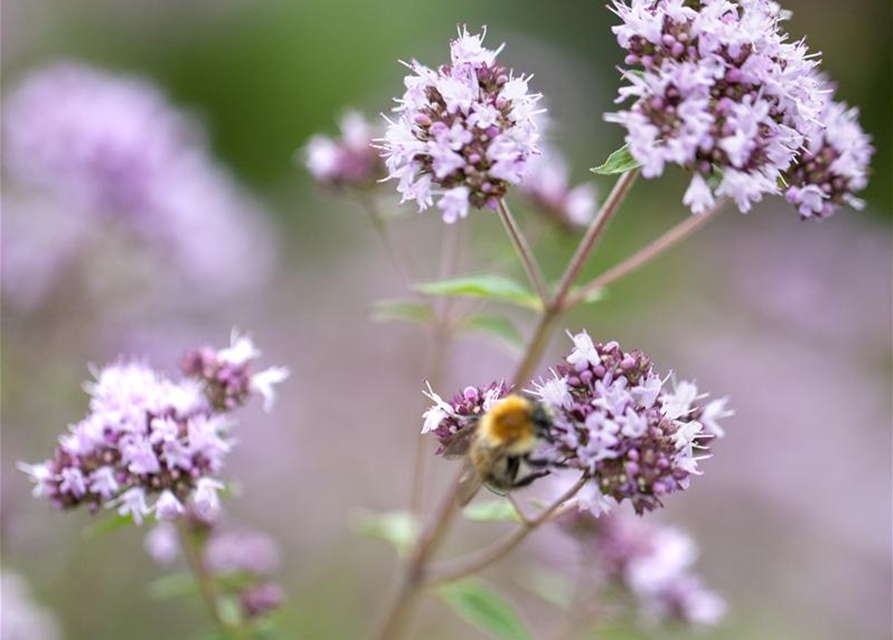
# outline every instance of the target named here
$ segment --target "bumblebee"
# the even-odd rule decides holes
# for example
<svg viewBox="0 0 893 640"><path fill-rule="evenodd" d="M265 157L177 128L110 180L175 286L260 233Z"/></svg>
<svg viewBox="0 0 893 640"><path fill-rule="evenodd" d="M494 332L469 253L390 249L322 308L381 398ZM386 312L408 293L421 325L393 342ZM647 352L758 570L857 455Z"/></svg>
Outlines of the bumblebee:
<svg viewBox="0 0 893 640"><path fill-rule="evenodd" d="M548 408L541 403L517 394L511 394L498 401L484 414L474 419L473 423L456 433L444 446L444 454L448 457L464 456L465 471L459 482L457 498L461 507L469 502L482 486L499 495L505 495L513 489L526 486L549 473L541 468L545 463L530 456L553 423Z"/></svg>

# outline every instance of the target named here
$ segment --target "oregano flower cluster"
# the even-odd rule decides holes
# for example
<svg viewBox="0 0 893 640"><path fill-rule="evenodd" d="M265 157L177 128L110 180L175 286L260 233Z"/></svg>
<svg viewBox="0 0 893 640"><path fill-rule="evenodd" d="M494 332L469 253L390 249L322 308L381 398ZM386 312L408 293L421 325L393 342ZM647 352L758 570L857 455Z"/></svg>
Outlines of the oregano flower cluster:
<svg viewBox="0 0 893 640"><path fill-rule="evenodd" d="M707 402L693 382L677 382L670 389L647 357L639 351L624 352L616 342L595 342L585 331L572 336L574 345L565 362L554 368L550 379L534 381L528 393L549 407L552 425L538 450L531 455L541 463L540 468L556 471L573 468L586 474L599 501L618 503L629 501L638 514L661 507L663 496L688 488L691 476L700 474L698 463L709 456L709 440L725 434L719 422L732 414L723 398ZM432 432L441 444L440 448L462 429L472 428L475 421L511 391L504 383L495 382L483 388L472 386L455 395L449 403L431 390L425 394L435 402L424 414L423 433Z"/></svg>
<svg viewBox="0 0 893 640"><path fill-rule="evenodd" d="M372 145L373 139L377 137L378 128L357 111L350 110L340 118L340 136L334 138L321 134L317 134L310 138L302 154L306 167L316 182L324 187L367 189L373 187L385 174L384 163L379 153Z"/></svg>
<svg viewBox="0 0 893 640"><path fill-rule="evenodd" d="M450 45L452 61L433 70L414 60L406 66L413 72L405 78L406 90L395 109L396 119L389 122L382 146L390 179L396 180L403 201L414 200L422 211L432 205L435 197L445 222L450 223L467 216L470 207L494 209L511 184L520 184L528 167L529 160L539 152L537 145L539 135L534 118L541 95L528 90L529 76L517 75L497 63L496 59L504 45L493 51L482 45L486 32L474 36L463 27Z"/></svg>
<svg viewBox="0 0 893 640"><path fill-rule="evenodd" d="M728 609L723 599L705 585L704 579L696 573L694 566L699 554L698 545L686 532L653 519L634 518L626 514L616 513L597 518L585 511L570 511L559 520L560 530L574 541L580 554L592 562L591 570L602 589L629 594L641 617L648 623L674 622L692 626L716 625Z"/></svg>
<svg viewBox="0 0 893 640"><path fill-rule="evenodd" d="M91 399L88 415L73 426L61 437L52 458L41 464L19 464L35 483L34 494L63 509L86 507L92 514L103 508L116 508L121 515L129 516L138 524L151 514L160 520L171 520L183 514L188 507L205 518L219 509L219 493L225 486L220 477L227 456L235 443L230 434L236 422L231 412L245 404L252 395L262 395L269 409L274 398L274 385L286 379L288 370L276 367L253 373L250 366L261 355L249 337L234 332L231 347L217 351L206 349L199 351L205 367L194 366L197 357L188 358L184 379L174 380L136 360L116 362L95 372L95 379L84 385Z"/></svg>
<svg viewBox="0 0 893 640"><path fill-rule="evenodd" d="M271 538L260 531L227 527L216 515L201 517L193 510L187 510L183 518L186 534L199 538L203 543L200 552L202 560L210 575L218 579L237 601L245 619L253 620L274 612L281 606L283 599L282 588L270 577L280 569L281 562L279 545ZM157 523L145 536L144 545L151 557L160 565L170 565L181 555L179 535L176 524L166 521Z"/></svg>
<svg viewBox="0 0 893 640"><path fill-rule="evenodd" d="M810 52L804 40L792 42L780 25L790 15L771 0L633 0L629 3L617 0L612 7L623 23L612 28L620 45L628 52L624 62L631 68L623 73L630 84L620 89L619 103L632 98L631 107L604 117L625 127L630 154L641 164L644 177L659 177L667 164L676 164L691 172L691 182L682 201L698 214L714 206L717 197L730 197L744 213L766 194L784 194L786 175L795 181L794 188L786 193L804 216L825 215L864 185L863 175L871 152L852 114L846 132L834 135L839 146L860 148L838 164L848 179L829 182L817 173L815 156L829 124L824 114L840 110L828 104L830 92L818 71L818 57ZM835 150L827 160L832 164L840 152Z"/></svg>

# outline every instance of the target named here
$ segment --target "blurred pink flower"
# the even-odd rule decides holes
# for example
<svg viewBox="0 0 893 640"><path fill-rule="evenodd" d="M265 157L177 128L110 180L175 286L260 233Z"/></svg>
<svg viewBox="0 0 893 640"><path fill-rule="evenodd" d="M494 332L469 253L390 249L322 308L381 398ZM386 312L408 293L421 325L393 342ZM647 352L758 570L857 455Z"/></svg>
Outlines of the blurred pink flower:
<svg viewBox="0 0 893 640"><path fill-rule="evenodd" d="M107 239L121 232L138 240L142 252L157 256L152 268L169 276L153 273L148 283L187 284L182 298L190 301L216 299L254 287L268 276L274 254L272 236L265 224L262 207L242 191L213 160L205 139L198 125L168 102L162 92L147 81L111 74L79 63L61 62L38 70L23 79L5 98L3 118L5 168L16 189L46 196L44 219L55 221L53 234L20 220L33 215L26 201L12 200L5 203L4 266L23 276L15 289L28 289L34 272L34 290L47 289L48 274L62 266L46 260L23 267L19 247L52 241L72 252L105 259ZM115 259L129 264L133 246ZM85 242L92 229L93 243ZM39 297L32 291L29 303ZM10 248L14 257L5 258Z"/></svg>
<svg viewBox="0 0 893 640"><path fill-rule="evenodd" d="M2 600L2 616L0 616L0 639L5 640L58 640L62 637L58 624L52 614L33 600L27 583L22 577L8 570L4 570L0 576L0 600Z"/></svg>

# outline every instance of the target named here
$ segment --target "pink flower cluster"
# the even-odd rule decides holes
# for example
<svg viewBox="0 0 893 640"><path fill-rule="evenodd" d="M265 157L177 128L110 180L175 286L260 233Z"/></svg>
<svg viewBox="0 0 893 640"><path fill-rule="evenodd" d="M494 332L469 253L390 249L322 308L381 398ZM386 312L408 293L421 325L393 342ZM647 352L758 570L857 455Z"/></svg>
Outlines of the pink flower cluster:
<svg viewBox="0 0 893 640"><path fill-rule="evenodd" d="M541 154L529 160L527 172L519 189L532 203L534 211L570 230L586 227L595 215L596 199L595 186L589 182L570 187L570 172L567 161L558 151L544 147Z"/></svg>
<svg viewBox="0 0 893 640"><path fill-rule="evenodd" d="M624 352L616 342L595 343L585 331L573 336L574 346L565 363L556 367L550 379L536 383L532 392L553 409L554 423L547 442L537 456L550 459L555 467L581 469L592 477L592 490L611 503L629 500L638 514L662 506L661 497L673 492L687 489L692 475L699 475L698 462L710 456L707 441L724 433L718 421L733 414L725 406L725 399L702 403L707 394L700 394L693 382L681 382L669 391L649 360L642 352Z"/></svg>
<svg viewBox="0 0 893 640"><path fill-rule="evenodd" d="M691 625L711 625L719 622L726 610L724 600L704 586L703 579L692 570L698 555L697 545L687 534L677 529L654 521L617 514L613 514L596 519L590 514L584 512L570 513L561 522L563 529L577 541L586 557L594 559L595 568L604 587L620 588L633 596L645 619L652 622L679 622Z"/></svg>
<svg viewBox="0 0 893 640"><path fill-rule="evenodd" d="M252 393L262 394L269 403L272 399L273 385L284 380L289 372L278 367L251 374L248 367L260 354L249 338L234 333L232 346L215 353L215 360L226 365L209 371L186 370L188 376L176 382L138 361L124 361L104 367L84 387L91 397L88 415L62 436L52 458L42 464L19 464L35 483L34 496L47 498L55 507L67 509L85 505L92 513L106 506L130 517L138 524L152 513L159 519L172 519L182 514L188 505L202 517L216 512L219 506L218 492L225 487L219 476L234 440L228 435L235 423L230 411L244 404ZM230 393L225 381L239 379L238 393Z"/></svg>
<svg viewBox="0 0 893 640"><path fill-rule="evenodd" d="M854 194L867 186L868 167L874 150L870 138L862 129L858 122L858 110L837 102L829 102L821 115L822 131L811 138L795 164L785 175L785 181L789 186L785 194L787 199L797 207L802 217L828 217L840 206L846 204L856 209L862 209L865 203Z"/></svg>
<svg viewBox="0 0 893 640"><path fill-rule="evenodd" d="M574 347L564 363L554 368L551 379L534 382L528 394L546 405L552 425L539 447L530 455L541 469L555 472L570 468L585 472L592 479L581 493L579 502L594 513L600 513L627 499L639 514L662 506L662 496L688 488L691 475L700 475L698 463L709 456L708 440L725 435L720 422L734 413L727 408L725 398L706 402L694 383L681 381L668 390L648 358L638 351L624 352L616 342L595 343L585 331L573 336ZM434 403L424 414L423 433L433 433L441 445L438 454L455 434L472 426L477 419L512 390L503 383L495 382L483 388L470 386L447 401L430 389L426 394Z"/></svg>
<svg viewBox="0 0 893 640"><path fill-rule="evenodd" d="M538 153L537 144L539 135L534 119L541 94L529 92L529 77L516 76L495 61L503 46L493 51L482 45L486 32L473 36L463 27L451 44L451 63L433 70L415 61L407 65L413 73L405 78L406 89L395 110L399 117L389 124L382 145L390 179L396 180L403 201L414 200L422 211L432 205L436 196L445 221L450 223L467 216L470 206L494 208L509 186L520 183L528 167L529 160Z"/></svg>
<svg viewBox="0 0 893 640"><path fill-rule="evenodd" d="M385 174L384 164L379 154L373 146L373 140L376 136L378 130L360 114L354 111L348 111L340 121L341 137L333 138L320 134L314 135L309 141L303 151L305 164L312 176L320 185L334 187L352 187L362 189L373 187Z"/></svg>
<svg viewBox="0 0 893 640"><path fill-rule="evenodd" d="M17 280L13 294L33 281L45 290L51 275L59 278L66 265L96 254L104 258L115 250L113 240L121 236L130 251L135 239L141 259L129 261L151 264L187 290L192 301L197 290L203 299L217 299L247 290L268 275L274 253L262 206L241 188L226 171L215 163L204 134L196 122L170 103L158 88L146 80L113 74L75 62L59 62L34 71L9 91L3 102L3 156L8 178L4 215L12 233L4 236L4 280ZM20 221L34 215L36 197L42 219L38 225ZM40 252L29 251L37 243L45 249ZM152 284L159 280L159 273L151 273Z"/></svg>
<svg viewBox="0 0 893 640"><path fill-rule="evenodd" d="M466 387L462 392L457 394L448 403L430 388L424 394L435 403L424 413L422 435L431 431L442 445L449 440L456 433L467 428L478 418L485 413L498 401L510 393L511 389L503 380L481 388L473 386ZM437 453L442 453L442 447Z"/></svg>
<svg viewBox="0 0 893 640"><path fill-rule="evenodd" d="M624 125L630 153L641 164L644 177L661 176L666 164L678 164L694 175L682 201L698 214L712 207L717 196L732 198L743 213L766 194L781 194L784 175L801 160L797 158L804 147L814 150L820 143L828 93L817 70L818 61L803 41L791 42L779 25L788 15L772 0L632 0L628 3L616 0L614 10L624 23L613 28L619 43L628 52L625 63L642 68L624 73L630 84L620 90L619 102L631 98L635 100L629 109L606 115L606 120ZM813 188L788 194L804 210L815 211L816 198L833 198L833 193L847 191L843 185L829 191L820 186L824 195L819 197ZM853 161L863 173L867 158L863 152ZM845 146L855 146L856 132L847 131ZM859 188L859 180L852 181L852 188Z"/></svg>
<svg viewBox="0 0 893 640"><path fill-rule="evenodd" d="M225 529L216 519L201 518L191 509L185 515L186 535L192 535L202 542L202 559L209 572L221 578L220 584L237 599L244 616L249 619L257 618L280 607L283 599L281 587L269 578L280 567L280 551L276 542L266 535L258 531ZM160 522L145 536L145 547L155 561L165 566L178 558L180 545L177 528L173 523Z"/></svg>

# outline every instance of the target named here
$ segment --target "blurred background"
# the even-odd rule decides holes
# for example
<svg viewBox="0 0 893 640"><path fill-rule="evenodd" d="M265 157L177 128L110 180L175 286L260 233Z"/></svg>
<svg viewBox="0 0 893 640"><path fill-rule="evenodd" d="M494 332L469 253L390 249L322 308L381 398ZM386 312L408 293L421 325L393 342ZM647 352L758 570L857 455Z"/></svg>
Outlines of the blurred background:
<svg viewBox="0 0 893 640"><path fill-rule="evenodd" d="M411 459L420 422L425 332L408 325L371 323L367 313L372 302L404 293L358 203L319 190L293 156L315 132L336 133L338 116L351 106L373 117L402 92L403 59L444 62L456 22L489 26L488 44L509 43L500 60L519 71L532 72L553 119L552 140L570 159L575 182L593 179L602 198L612 184L587 172L621 144L622 131L600 119L613 106L622 54L609 30L616 18L599 2L490 0L441 3L289 0L5 0L2 18L3 87L6 94L31 71L58 60L75 60L150 80L206 130L213 180L227 180L233 228L246 243L215 256L223 238L200 234L197 243L210 252L201 269L188 257L161 279L165 258L140 257L107 225L91 231L95 249L86 267L38 259L60 256L60 228L80 227L75 214L4 187L3 253L4 259L2 347L2 564L27 579L36 599L53 613L66 640L184 638L204 624L204 611L150 600L144 586L162 573L144 552L141 532L127 531L93 542L80 534L91 518L85 513L62 514L35 500L15 461L45 459L62 430L86 411L87 363L106 363L121 354L145 354L159 367L173 372L184 349L203 344L224 345L233 324L252 330L270 364L287 364L294 371L273 414L247 410L228 474L242 485L242 497L228 504L234 519L271 533L283 546L287 638L360 638L378 608L396 563L391 549L354 535L348 517L356 508L399 509L409 498ZM781 199L766 200L747 216L728 211L687 243L613 287L605 301L570 315L567 325L651 354L662 370L673 369L716 395L730 395L737 414L690 493L672 497L661 518L690 532L701 544L700 569L731 605L726 621L703 638L780 640L890 637L891 601L891 144L891 5L871 0L842 4L789 0L789 31L823 53L825 70L839 85L838 98L861 108L861 121L877 148L865 211L842 210L830 220L802 222ZM671 172L665 180L639 183L586 271L595 275L683 218L684 176ZM513 355L483 340L462 337L452 351L442 392L511 375ZM477 212L460 226L465 248L460 271L473 273L495 263L516 268L496 216ZM534 542L489 574L535 630L548 633L555 617L522 583L538 544ZM420 275L433 276L444 227L436 213L395 219L393 233L415 255ZM416 638L474 638L476 633L433 600L425 605L413 633ZM556 232L543 234L536 249L550 275L557 275L575 244L575 236ZM461 528L448 549L456 553L499 535L500 524ZM426 495L432 501L453 468L437 458ZM670 632L617 630L610 638L664 638ZM199 191L187 205L214 214L216 206ZM546 361L554 363L569 346L559 337ZM237 287L211 286L220 273Z"/></svg>

